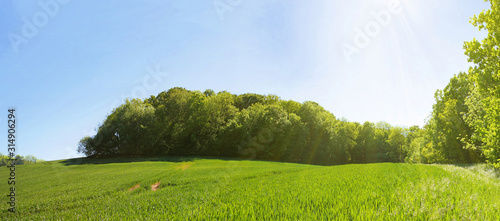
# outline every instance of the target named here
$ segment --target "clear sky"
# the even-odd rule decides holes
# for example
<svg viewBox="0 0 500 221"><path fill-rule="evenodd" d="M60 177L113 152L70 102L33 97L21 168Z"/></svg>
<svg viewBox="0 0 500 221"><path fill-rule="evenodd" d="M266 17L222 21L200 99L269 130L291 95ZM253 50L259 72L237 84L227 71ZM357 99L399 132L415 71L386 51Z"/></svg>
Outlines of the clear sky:
<svg viewBox="0 0 500 221"><path fill-rule="evenodd" d="M46 160L62 159L81 156L76 153L77 142L85 135L95 135L94 130L116 106L128 97L145 98L176 86L192 90L226 90L235 94L247 93L275 94L283 98L302 102L308 100L316 101L339 118L344 117L351 121L382 121L401 126L423 125L432 109L434 91L444 87L452 75L469 68L462 43L485 35L468 23L470 17L489 7L489 3L478 0L340 0L309 1L289 0L218 0L192 1L172 0L146 1L114 0L103 1L40 0L36 1L0 1L0 142L4 144L0 151L7 154L7 108L17 107L18 155L31 154Z"/></svg>

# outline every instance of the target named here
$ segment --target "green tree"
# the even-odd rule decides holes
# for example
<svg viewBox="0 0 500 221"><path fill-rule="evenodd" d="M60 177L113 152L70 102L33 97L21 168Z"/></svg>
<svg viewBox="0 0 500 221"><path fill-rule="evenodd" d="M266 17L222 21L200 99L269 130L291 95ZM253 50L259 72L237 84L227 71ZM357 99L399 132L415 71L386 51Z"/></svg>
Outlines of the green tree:
<svg viewBox="0 0 500 221"><path fill-rule="evenodd" d="M356 145L351 151L351 162L360 163L368 163L377 161L376 153L375 140L375 129L374 124L367 121L362 125L358 127L358 135L356 141Z"/></svg>
<svg viewBox="0 0 500 221"><path fill-rule="evenodd" d="M281 101L280 104L287 113L292 114L297 114L301 106L301 103L292 100L288 100L286 101Z"/></svg>
<svg viewBox="0 0 500 221"><path fill-rule="evenodd" d="M25 164L25 159L24 157L20 155L16 155L14 159L15 159L17 165L20 165Z"/></svg>
<svg viewBox="0 0 500 221"><path fill-rule="evenodd" d="M470 163L479 161L481 158L480 154L471 145L467 145L470 141L474 129L467 123L467 119L469 111L469 106L465 99L471 98L471 91L472 85L466 73L461 73L451 78L449 84L442 90L438 90L435 94L436 103L433 106L433 111L431 116L432 120L432 124L427 132L431 134L433 148L440 153L443 158L443 162L451 162Z"/></svg>
<svg viewBox="0 0 500 221"><path fill-rule="evenodd" d="M305 101L300 107L297 113L301 120L304 125L307 135L305 139L306 144L302 152L301 162L312 163L314 162L325 161L321 159L324 155L329 153L324 153L323 150L328 148L328 144L331 136L330 135L328 129L332 124L336 122L334 115L327 111L317 103L310 101Z"/></svg>
<svg viewBox="0 0 500 221"><path fill-rule="evenodd" d="M227 92L219 92L217 95L207 98L205 105L204 114L205 117L204 122L204 126L202 130L207 140L207 145L216 143L219 135L237 114L238 110L234 105L235 101L233 95ZM208 152L213 153L221 154L220 147L216 145L210 145Z"/></svg>
<svg viewBox="0 0 500 221"><path fill-rule="evenodd" d="M206 90L202 93L207 97L209 97L215 95L215 92L213 90L209 89Z"/></svg>
<svg viewBox="0 0 500 221"><path fill-rule="evenodd" d="M407 155L405 159L405 162L412 163L421 163L422 161L421 151L424 146L426 141L425 138L425 130L422 129L418 126L412 126L407 130L406 139L405 152L406 150Z"/></svg>
<svg viewBox="0 0 500 221"><path fill-rule="evenodd" d="M481 108L484 110L483 115L470 121L475 130L473 137L485 144L480 147L488 162L500 168L500 47L500 0L489 0L491 7L490 9L482 12L470 20L472 24L482 30L488 30L488 35L480 42L475 39L464 44L465 53L468 57L468 61L476 64L469 71L478 90L480 100Z"/></svg>
<svg viewBox="0 0 500 221"><path fill-rule="evenodd" d="M5 155L4 155L0 153L0 166L4 166L8 165L9 160L9 156Z"/></svg>
<svg viewBox="0 0 500 221"><path fill-rule="evenodd" d="M257 94L249 93L244 94L239 95L235 98L235 102L234 104L240 111L249 107L253 105L254 104L259 103L263 104L265 99L265 96Z"/></svg>
<svg viewBox="0 0 500 221"><path fill-rule="evenodd" d="M375 124L375 134L374 141L376 148L376 156L377 162L385 162L394 161L394 157L393 154L390 154L390 150L388 142L389 134L391 129L391 125L386 122L379 122Z"/></svg>
<svg viewBox="0 0 500 221"><path fill-rule="evenodd" d="M343 118L336 123L335 128L335 146L336 152L339 156L337 158L338 163L342 164L345 163L353 162L352 154L355 147L357 143L356 142L358 134L358 130L357 129L359 125L354 123L350 122Z"/></svg>
<svg viewBox="0 0 500 221"><path fill-rule="evenodd" d="M33 164L38 162L40 160L35 157L36 156L30 155L26 155L24 158L25 165L26 164Z"/></svg>
<svg viewBox="0 0 500 221"><path fill-rule="evenodd" d="M400 127L391 127L387 142L389 145L388 157L390 162L404 162L405 157L406 159L407 152L405 151L406 137L405 135L406 133L405 129Z"/></svg>

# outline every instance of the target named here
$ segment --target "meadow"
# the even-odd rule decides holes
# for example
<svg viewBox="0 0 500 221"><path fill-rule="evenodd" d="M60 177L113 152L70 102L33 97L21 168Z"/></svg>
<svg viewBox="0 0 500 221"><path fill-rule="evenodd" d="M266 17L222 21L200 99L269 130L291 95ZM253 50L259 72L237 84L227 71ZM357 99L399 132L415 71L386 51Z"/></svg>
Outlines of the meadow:
<svg viewBox="0 0 500 221"><path fill-rule="evenodd" d="M3 203L0 220L76 220L137 220L149 219L156 220L347 220L500 220L500 180L496 174L486 169L484 165L468 166L411 164L397 163L355 164L335 166L320 166L300 164L226 159L192 158L161 158L97 160L82 159L57 161L17 166L16 190L17 212L13 213L7 212L7 205ZM8 192L7 182L0 182L0 190Z"/></svg>

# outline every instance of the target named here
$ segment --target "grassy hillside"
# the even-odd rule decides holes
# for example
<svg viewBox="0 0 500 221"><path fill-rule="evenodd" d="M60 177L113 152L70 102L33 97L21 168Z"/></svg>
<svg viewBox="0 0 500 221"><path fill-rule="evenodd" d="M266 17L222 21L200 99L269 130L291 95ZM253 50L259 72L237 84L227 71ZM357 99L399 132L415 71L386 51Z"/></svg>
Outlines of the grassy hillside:
<svg viewBox="0 0 500 221"><path fill-rule="evenodd" d="M443 165L396 164L391 163L335 166L319 166L272 162L204 159L162 158L164 159L72 161L49 162L17 166L17 200L18 211L13 215L7 212L7 205L3 202L0 220L17 219L41 219L52 220L56 218L73 219L111 219L204 220L212 219L237 220L289 219L294 220L325 220L338 219L371 220L375 219L392 220L430 220L434 219L479 220L500 220L500 180L482 170L473 170L457 166ZM7 182L0 182L0 190L8 192ZM152 191L151 186L159 183L157 191Z"/></svg>

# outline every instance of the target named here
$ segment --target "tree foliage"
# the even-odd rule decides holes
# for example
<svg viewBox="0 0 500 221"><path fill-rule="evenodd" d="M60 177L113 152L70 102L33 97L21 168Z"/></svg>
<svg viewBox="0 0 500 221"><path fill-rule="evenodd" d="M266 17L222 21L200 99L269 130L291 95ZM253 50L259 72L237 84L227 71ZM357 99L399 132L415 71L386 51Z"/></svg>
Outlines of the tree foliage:
<svg viewBox="0 0 500 221"><path fill-rule="evenodd" d="M328 165L349 163L404 162L409 144L405 128L394 127L382 122L377 124L366 122L362 125L356 122L350 122L345 119L339 119L315 102L309 101L302 103L289 100L282 100L276 95L243 94L235 95L225 91L216 93L210 89L204 92L188 90L176 87L144 100L137 99L127 100L113 111L97 129L96 135L82 138L77 151L91 157L140 156L163 155L195 155L235 157Z"/></svg>
<svg viewBox="0 0 500 221"><path fill-rule="evenodd" d="M471 110L466 119L469 125L473 130L471 137L472 139L468 141L468 148L480 150L488 162L500 168L500 47L500 0L490 0L491 8L472 18L470 22L480 30L485 30L489 33L483 40L479 41L476 39L465 43L464 48L469 61L476 64L468 70L472 84L471 94L469 94L467 105L468 103Z"/></svg>
<svg viewBox="0 0 500 221"><path fill-rule="evenodd" d="M410 146L411 153L416 154L417 145L421 147L419 154L421 162L428 163L462 163L487 162L500 168L500 59L500 53L499 49L500 39L500 0L490 0L491 8L473 17L470 22L480 30L486 30L488 33L487 37L480 41L475 39L464 44L465 53L468 57L468 61L474 63L467 73L462 72L452 77L446 87L442 90L437 90L435 97L436 102L433 106L433 111L425 127L424 134L421 138L415 140L415 143ZM408 159L412 161L418 157L412 156Z"/></svg>
<svg viewBox="0 0 500 221"><path fill-rule="evenodd" d="M15 159L15 164L18 165L27 164L31 164L45 162L45 160L39 159L32 155L20 156L22 155L17 155L12 158ZM4 155L0 153L0 166L6 166L10 165L10 159L11 157L7 155Z"/></svg>

